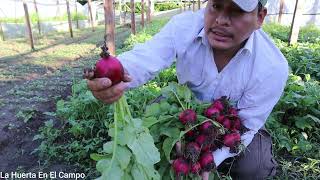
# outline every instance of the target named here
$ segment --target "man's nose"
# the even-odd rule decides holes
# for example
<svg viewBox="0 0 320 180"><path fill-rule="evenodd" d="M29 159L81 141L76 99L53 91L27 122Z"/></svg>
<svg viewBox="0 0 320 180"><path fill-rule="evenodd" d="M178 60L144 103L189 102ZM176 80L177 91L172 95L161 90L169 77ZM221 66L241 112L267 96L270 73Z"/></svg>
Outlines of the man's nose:
<svg viewBox="0 0 320 180"><path fill-rule="evenodd" d="M216 23L219 25L230 25L230 17L228 13L229 12L223 11L219 13L216 19Z"/></svg>

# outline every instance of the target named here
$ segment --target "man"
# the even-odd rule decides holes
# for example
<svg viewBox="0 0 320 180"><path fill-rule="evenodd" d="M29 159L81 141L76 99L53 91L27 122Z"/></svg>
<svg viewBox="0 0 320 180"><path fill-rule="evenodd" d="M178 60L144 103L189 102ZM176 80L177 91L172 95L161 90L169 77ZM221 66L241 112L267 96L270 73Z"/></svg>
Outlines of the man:
<svg viewBox="0 0 320 180"><path fill-rule="evenodd" d="M118 57L121 61L127 72L124 82L111 86L110 80L106 78L88 80L88 86L96 98L106 103L111 103L120 98L127 87L136 87L145 83L156 75L160 70L169 67L176 58L176 66L179 83L187 85L200 100L209 102L222 96L227 96L236 101L242 123L250 130L240 137L247 148L245 152L238 156L229 152L229 148L224 147L213 152L214 159L216 166L222 168L231 157L236 157L231 169L231 175L236 179L261 179L275 175L276 163L272 155L272 148L271 137L264 128L265 121L282 94L288 75L288 65L286 60L279 50L261 29L267 11L265 7L266 0L209 0L205 9L194 13L188 12L173 17L162 30L146 43L135 46L133 50L123 53ZM203 179L208 179L208 173L203 173Z"/></svg>

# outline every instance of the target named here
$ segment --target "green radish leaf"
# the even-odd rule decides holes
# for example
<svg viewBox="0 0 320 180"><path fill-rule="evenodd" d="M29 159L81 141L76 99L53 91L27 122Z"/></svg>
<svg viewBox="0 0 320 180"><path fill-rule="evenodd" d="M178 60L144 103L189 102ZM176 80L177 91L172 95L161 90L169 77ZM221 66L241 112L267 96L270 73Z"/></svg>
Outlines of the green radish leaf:
<svg viewBox="0 0 320 180"><path fill-rule="evenodd" d="M127 172L126 171L121 179L122 180L133 180L133 177Z"/></svg>
<svg viewBox="0 0 320 180"><path fill-rule="evenodd" d="M160 109L162 113L163 111L162 115L165 111L166 112L170 111L171 107L171 106L168 102L164 101L163 100L160 104Z"/></svg>
<svg viewBox="0 0 320 180"><path fill-rule="evenodd" d="M110 155L103 155L95 153L91 153L93 154L90 154L90 158L95 161L98 161L104 159L111 158Z"/></svg>
<svg viewBox="0 0 320 180"><path fill-rule="evenodd" d="M111 159L104 159L99 161L98 161L96 166L97 170L103 175L97 179L107 180L105 179L120 180L124 173L121 169L118 163L115 160L112 164L112 167L109 168L111 161Z"/></svg>
<svg viewBox="0 0 320 180"><path fill-rule="evenodd" d="M117 143L122 146L126 145L129 142L133 140L131 139L133 139L135 135L134 130L135 129L131 127L131 128L126 127L123 131L119 131L118 135L118 139Z"/></svg>
<svg viewBox="0 0 320 180"><path fill-rule="evenodd" d="M118 146L117 148L116 157L119 163L122 170L125 170L130 162L131 157L132 155L130 151L127 147L123 146Z"/></svg>
<svg viewBox="0 0 320 180"><path fill-rule="evenodd" d="M297 127L303 130L306 128L312 128L311 124L309 120L304 118L300 118L296 120L295 123L296 127Z"/></svg>
<svg viewBox="0 0 320 180"><path fill-rule="evenodd" d="M177 90L177 95L178 93L179 98L183 98L185 102L190 102L191 100L191 95L192 95L190 90L185 86L181 86L177 85L175 89Z"/></svg>
<svg viewBox="0 0 320 180"><path fill-rule="evenodd" d="M311 119L315 122L320 124L320 119L310 114L309 113L306 117Z"/></svg>
<svg viewBox="0 0 320 180"><path fill-rule="evenodd" d="M113 141L109 141L109 142L103 144L103 152L110 154L113 152Z"/></svg>
<svg viewBox="0 0 320 180"><path fill-rule="evenodd" d="M180 132L179 128L172 127L166 128L168 127L162 127L161 130L161 134L164 135L165 135L172 138L178 138L180 133Z"/></svg>
<svg viewBox="0 0 320 180"><path fill-rule="evenodd" d="M156 180L160 180L160 174L152 167L154 166L142 166L142 165L140 166L144 168L144 171L147 175L148 179Z"/></svg>
<svg viewBox="0 0 320 180"><path fill-rule="evenodd" d="M135 163L132 168L131 171L132 177L133 175L134 180L148 180L148 177L147 176L137 163Z"/></svg>
<svg viewBox="0 0 320 180"><path fill-rule="evenodd" d="M174 142L174 138L171 138L169 137L164 140L162 148L168 161L170 161L170 156L172 149L175 144Z"/></svg>
<svg viewBox="0 0 320 180"><path fill-rule="evenodd" d="M146 131L141 133L136 137L135 136L134 140L129 142L128 145L128 146L131 150L135 156L137 162L146 166L151 166L155 164L160 161L160 154L154 143L153 139L149 132Z"/></svg>
<svg viewBox="0 0 320 180"><path fill-rule="evenodd" d="M157 117L161 114L160 105L158 103L155 103L151 104L152 105L146 107L146 109L145 116L148 117L150 116Z"/></svg>
<svg viewBox="0 0 320 180"><path fill-rule="evenodd" d="M143 126L147 128L148 128L157 123L158 121L158 119L154 117L147 117L149 118L144 118L143 121Z"/></svg>

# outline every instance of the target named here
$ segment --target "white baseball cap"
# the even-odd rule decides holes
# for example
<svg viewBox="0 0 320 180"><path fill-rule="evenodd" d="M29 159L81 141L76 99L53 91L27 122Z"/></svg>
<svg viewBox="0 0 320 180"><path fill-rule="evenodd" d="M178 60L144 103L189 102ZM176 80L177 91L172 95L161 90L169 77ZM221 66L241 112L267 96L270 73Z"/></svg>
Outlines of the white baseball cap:
<svg viewBox="0 0 320 180"><path fill-rule="evenodd" d="M254 10L257 6L259 2L263 5L261 6L265 6L265 5L267 2L267 0L231 0L235 3L243 10L247 12L250 12Z"/></svg>
<svg viewBox="0 0 320 180"><path fill-rule="evenodd" d="M254 10L257 6L259 2L263 5L261 6L265 6L265 5L267 2L267 0L231 0L235 3L243 10L247 12L250 12ZM204 2L208 1L209 0L204 0Z"/></svg>

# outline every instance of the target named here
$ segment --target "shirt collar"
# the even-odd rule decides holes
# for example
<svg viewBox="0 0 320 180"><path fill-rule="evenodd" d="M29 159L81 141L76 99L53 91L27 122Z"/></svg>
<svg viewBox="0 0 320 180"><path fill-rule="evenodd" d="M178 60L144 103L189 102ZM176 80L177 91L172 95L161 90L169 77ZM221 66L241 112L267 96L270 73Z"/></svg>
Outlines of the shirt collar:
<svg viewBox="0 0 320 180"><path fill-rule="evenodd" d="M256 32L253 32L248 39L244 46L244 47L239 50L239 53L244 51L244 50L248 52L250 56L252 54L253 50L253 43L254 33ZM203 27L197 36L197 38L201 38L201 41L204 45L209 46L210 46L206 35L205 36L205 31Z"/></svg>

